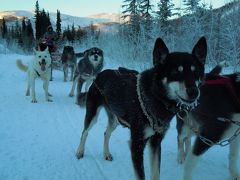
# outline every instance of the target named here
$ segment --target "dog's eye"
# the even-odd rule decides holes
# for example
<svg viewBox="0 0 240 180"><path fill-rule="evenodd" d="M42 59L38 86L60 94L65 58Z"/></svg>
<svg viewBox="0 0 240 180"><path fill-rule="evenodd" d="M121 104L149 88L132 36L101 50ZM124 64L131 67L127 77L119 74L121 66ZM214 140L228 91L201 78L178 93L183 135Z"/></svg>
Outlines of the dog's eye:
<svg viewBox="0 0 240 180"><path fill-rule="evenodd" d="M46 58L47 58L46 54L45 57Z"/></svg>
<svg viewBox="0 0 240 180"><path fill-rule="evenodd" d="M183 70L183 66L179 66L178 69L179 72L182 72Z"/></svg>
<svg viewBox="0 0 240 180"><path fill-rule="evenodd" d="M196 67L195 69L195 66L192 65L191 67L191 71L195 71Z"/></svg>
<svg viewBox="0 0 240 180"><path fill-rule="evenodd" d="M41 58L40 54L38 57Z"/></svg>

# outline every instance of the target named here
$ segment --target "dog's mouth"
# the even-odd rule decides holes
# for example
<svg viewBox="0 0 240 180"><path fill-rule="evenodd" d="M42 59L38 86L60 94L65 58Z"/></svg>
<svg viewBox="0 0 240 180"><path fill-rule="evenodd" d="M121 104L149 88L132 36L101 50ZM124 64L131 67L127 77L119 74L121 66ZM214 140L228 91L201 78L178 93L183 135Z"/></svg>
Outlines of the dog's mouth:
<svg viewBox="0 0 240 180"><path fill-rule="evenodd" d="M45 60L43 60L40 62L39 63L40 66L42 71L45 71L46 69L46 64Z"/></svg>

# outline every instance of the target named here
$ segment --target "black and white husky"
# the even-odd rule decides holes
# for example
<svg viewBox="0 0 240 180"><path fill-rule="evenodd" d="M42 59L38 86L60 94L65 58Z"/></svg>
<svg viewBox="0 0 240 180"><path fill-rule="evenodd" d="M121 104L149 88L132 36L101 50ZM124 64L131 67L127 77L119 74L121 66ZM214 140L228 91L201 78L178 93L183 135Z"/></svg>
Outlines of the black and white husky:
<svg viewBox="0 0 240 180"><path fill-rule="evenodd" d="M130 128L131 136L129 142L134 170L136 179L145 179L143 160L143 154L146 143L149 142L151 154L151 173L152 179L158 180L160 177L161 142L169 126L171 120L178 110L178 104L184 105L190 107L194 106L199 96L199 86L204 76L204 67L207 50L206 40L203 36L194 47L191 54L180 52L169 53L169 51L162 39L158 38L155 43L153 51L153 61L154 67L141 73L137 74L136 71L129 71L125 69L113 70L105 70L98 75L92 85L91 85L87 94L85 121L80 143L76 153L78 159L83 158L86 139L89 131L93 125L98 113L100 106L104 107L108 115L108 126L104 135L104 158L110 161L113 159L109 149L109 142L111 134L116 127L119 120L119 123Z"/></svg>
<svg viewBox="0 0 240 180"><path fill-rule="evenodd" d="M180 164L184 162L184 171L183 180L191 180L193 171L201 155L214 145L229 145L229 168L231 180L240 180L240 174L237 168L237 159L239 152L240 134L240 74L235 73L222 76L218 76L221 70L219 66L208 74L206 74L206 79L200 89L201 95L199 99L199 104L195 109L188 113L182 112L177 117L178 143L178 161ZM196 138L193 146L191 149L191 135L195 134Z"/></svg>

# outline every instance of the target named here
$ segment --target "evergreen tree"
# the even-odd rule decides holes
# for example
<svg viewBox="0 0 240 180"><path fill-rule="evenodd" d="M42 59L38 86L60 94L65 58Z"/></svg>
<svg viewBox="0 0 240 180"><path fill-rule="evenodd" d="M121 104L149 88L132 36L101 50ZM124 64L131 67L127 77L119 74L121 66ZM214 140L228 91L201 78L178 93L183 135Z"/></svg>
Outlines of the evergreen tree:
<svg viewBox="0 0 240 180"><path fill-rule="evenodd" d="M139 9L139 1L137 0L125 0L122 2L126 3L121 7L125 10L122 11L123 16L122 17L125 21L127 18L127 24L131 25L130 26L130 30L133 32L131 34L137 35L140 30L140 13L138 7Z"/></svg>
<svg viewBox="0 0 240 180"><path fill-rule="evenodd" d="M25 34L26 30L26 25L25 18L23 18L22 21L22 34Z"/></svg>
<svg viewBox="0 0 240 180"><path fill-rule="evenodd" d="M198 9L199 11L200 5L201 4L199 4L201 0L183 0L184 4L186 7L185 9L187 13L193 13L197 12Z"/></svg>
<svg viewBox="0 0 240 180"><path fill-rule="evenodd" d="M37 0L35 6L35 17L34 15L35 21L35 27L36 39L39 40L39 38L40 38L42 34L41 33L41 24L40 20L41 22L40 17L40 12L38 0Z"/></svg>
<svg viewBox="0 0 240 180"><path fill-rule="evenodd" d="M152 11L152 6L150 0L142 0L140 1L139 10L141 14L142 23L143 23L145 31L147 31L147 32L151 29L152 19L151 13Z"/></svg>
<svg viewBox="0 0 240 180"><path fill-rule="evenodd" d="M4 17L3 20L1 30L2 28L1 32L2 30L2 38L6 38L7 37L7 33L8 33L6 22Z"/></svg>
<svg viewBox="0 0 240 180"><path fill-rule="evenodd" d="M61 15L59 10L57 10L57 14L56 27L56 32L58 36L59 38L61 34Z"/></svg>
<svg viewBox="0 0 240 180"><path fill-rule="evenodd" d="M160 0L157 5L158 9L156 12L158 20L162 28L163 27L167 27L169 18L173 15L172 12L174 5L171 1L172 0Z"/></svg>
<svg viewBox="0 0 240 180"><path fill-rule="evenodd" d="M25 43L24 41L25 45L26 50L31 51L32 48L34 44L34 34L32 26L31 21L28 19L26 27L26 39L25 37L26 42Z"/></svg>
<svg viewBox="0 0 240 180"><path fill-rule="evenodd" d="M75 38L76 34L74 24L72 26L71 32L72 40L71 38L72 42L76 39Z"/></svg>

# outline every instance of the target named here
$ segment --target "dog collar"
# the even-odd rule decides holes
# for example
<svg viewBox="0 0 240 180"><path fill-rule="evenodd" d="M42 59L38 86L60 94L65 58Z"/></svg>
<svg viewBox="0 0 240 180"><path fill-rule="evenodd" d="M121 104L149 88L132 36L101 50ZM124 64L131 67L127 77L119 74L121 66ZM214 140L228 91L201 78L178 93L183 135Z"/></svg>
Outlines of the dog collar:
<svg viewBox="0 0 240 180"><path fill-rule="evenodd" d="M141 74L138 74L137 77L136 89L138 97L139 103L140 101L140 106L144 114L147 118L150 124L150 125L153 129L155 131L159 133L165 132L169 127L169 119L172 119L173 115L174 117L175 112L171 111L167 108L165 103L163 103L164 106L167 111L166 115L164 119L160 119L156 114L152 108L148 105L149 101L149 100L145 98L144 91L141 87Z"/></svg>

